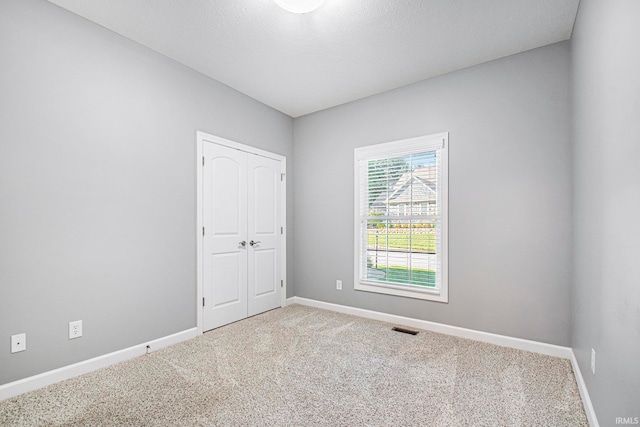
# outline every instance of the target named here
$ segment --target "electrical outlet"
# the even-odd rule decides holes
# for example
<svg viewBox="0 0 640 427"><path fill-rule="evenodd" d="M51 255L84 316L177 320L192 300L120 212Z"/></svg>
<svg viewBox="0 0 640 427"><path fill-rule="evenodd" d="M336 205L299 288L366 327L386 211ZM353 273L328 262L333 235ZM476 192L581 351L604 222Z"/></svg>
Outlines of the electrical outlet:
<svg viewBox="0 0 640 427"><path fill-rule="evenodd" d="M69 322L69 339L73 339L78 338L82 336L82 321L80 320L78 321Z"/></svg>
<svg viewBox="0 0 640 427"><path fill-rule="evenodd" d="M596 354L594 349L592 347L591 354L591 369L593 374L595 374L595 360Z"/></svg>
<svg viewBox="0 0 640 427"><path fill-rule="evenodd" d="M26 335L27 334L23 333L22 334L18 334L14 335L11 336L11 353L21 352L26 350Z"/></svg>
<svg viewBox="0 0 640 427"><path fill-rule="evenodd" d="M342 281L340 280L336 280L336 289L338 290L342 290Z"/></svg>

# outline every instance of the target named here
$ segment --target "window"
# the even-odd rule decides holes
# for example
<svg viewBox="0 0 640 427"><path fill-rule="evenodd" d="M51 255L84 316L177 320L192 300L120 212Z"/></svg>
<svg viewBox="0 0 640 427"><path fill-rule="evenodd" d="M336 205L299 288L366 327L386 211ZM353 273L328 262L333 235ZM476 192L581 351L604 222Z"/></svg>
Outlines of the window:
<svg viewBox="0 0 640 427"><path fill-rule="evenodd" d="M448 302L447 271L447 225L448 133L433 135L357 148L355 154L355 289L360 290L444 302Z"/></svg>

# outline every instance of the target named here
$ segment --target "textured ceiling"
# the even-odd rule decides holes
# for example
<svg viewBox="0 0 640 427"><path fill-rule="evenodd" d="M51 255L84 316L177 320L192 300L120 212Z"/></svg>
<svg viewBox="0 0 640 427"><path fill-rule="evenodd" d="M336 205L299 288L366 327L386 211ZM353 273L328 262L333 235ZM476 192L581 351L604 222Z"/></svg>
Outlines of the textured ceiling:
<svg viewBox="0 0 640 427"><path fill-rule="evenodd" d="M311 13L299 15L285 11L269 0L48 0L54 3L186 65L291 116L296 117L463 68L570 38L579 0L327 0L322 7Z"/></svg>

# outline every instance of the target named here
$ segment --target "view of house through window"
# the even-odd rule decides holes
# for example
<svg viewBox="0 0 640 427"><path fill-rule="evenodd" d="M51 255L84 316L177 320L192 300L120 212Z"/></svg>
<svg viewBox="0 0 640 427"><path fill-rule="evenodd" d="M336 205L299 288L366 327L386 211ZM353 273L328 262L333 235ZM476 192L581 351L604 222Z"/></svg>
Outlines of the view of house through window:
<svg viewBox="0 0 640 427"><path fill-rule="evenodd" d="M360 148L356 149L357 214L356 241L358 251L356 289L446 301L446 272L443 268L446 263L446 218L443 214L446 210L446 133L432 136Z"/></svg>

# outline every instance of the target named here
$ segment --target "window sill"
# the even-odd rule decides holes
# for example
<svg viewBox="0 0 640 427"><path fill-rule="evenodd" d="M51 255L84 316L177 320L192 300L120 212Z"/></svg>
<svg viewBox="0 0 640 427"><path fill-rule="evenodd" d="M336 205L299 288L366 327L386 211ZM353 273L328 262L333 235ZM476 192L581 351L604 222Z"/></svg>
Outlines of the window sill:
<svg viewBox="0 0 640 427"><path fill-rule="evenodd" d="M354 287L355 290L357 290L392 295L417 299L427 300L439 302L448 303L448 293L440 289L423 289L399 285L397 286L390 284L384 284L373 282L360 281L356 280Z"/></svg>

